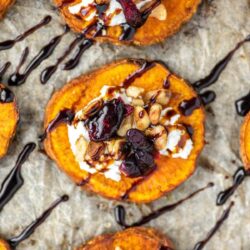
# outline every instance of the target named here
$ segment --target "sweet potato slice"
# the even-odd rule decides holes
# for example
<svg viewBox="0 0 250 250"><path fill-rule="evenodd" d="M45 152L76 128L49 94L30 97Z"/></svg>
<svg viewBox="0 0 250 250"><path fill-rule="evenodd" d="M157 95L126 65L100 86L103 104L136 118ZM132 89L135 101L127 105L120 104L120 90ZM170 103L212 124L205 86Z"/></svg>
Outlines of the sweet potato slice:
<svg viewBox="0 0 250 250"><path fill-rule="evenodd" d="M98 236L88 242L84 245L75 250L154 250L165 249L174 250L173 246L169 239L168 239L154 229L148 228L138 227L134 227L136 228L132 228L113 234L109 234Z"/></svg>
<svg viewBox="0 0 250 250"><path fill-rule="evenodd" d="M150 16L149 17L144 25L137 29L135 36L129 41L120 41L119 38L123 29L119 26L115 26L108 28L106 36L100 36L96 39L101 42L105 41L109 41L116 44L131 43L139 45L147 45L155 43L162 41L179 30L183 23L187 22L193 15L196 12L197 8L201 1L199 0L162 0L162 3L165 7L167 11L167 18L164 20L160 20L154 17ZM81 1L77 0L70 1L64 0L54 0L66 22L75 32L81 32L91 23L85 21L78 16L74 15L70 13L68 7L78 4Z"/></svg>
<svg viewBox="0 0 250 250"><path fill-rule="evenodd" d="M15 1L16 0L0 0L0 19L3 17L7 10Z"/></svg>
<svg viewBox="0 0 250 250"><path fill-rule="evenodd" d="M245 167L248 171L250 168L250 111L245 118L244 122L243 123L241 129L240 138L240 142L241 156Z"/></svg>
<svg viewBox="0 0 250 250"><path fill-rule="evenodd" d="M11 250L11 249L8 243L4 240L0 239L0 250Z"/></svg>
<svg viewBox="0 0 250 250"><path fill-rule="evenodd" d="M195 170L197 158L201 151L204 145L204 121L205 117L203 107L201 106L193 111L192 115L180 117L180 122L184 124L189 125L193 128L193 147L192 151L187 159L177 158L172 158L162 155L157 156L155 159L157 166L153 173L146 177L142 182L138 183L138 178L129 178L123 175L121 181L117 182L106 178L102 173L96 173L90 177L85 187L97 193L109 198L121 200L123 196L129 190L128 200L134 202L150 202L160 197L165 193L171 191L187 179ZM92 100L98 96L103 85L118 86L130 75L142 67L134 60L123 60L106 66L100 69L71 81L53 95L47 106L45 114L45 129L53 119L54 120L60 111L66 109L72 109L76 112L80 110ZM44 142L45 149L47 153L58 165L58 166L78 184L89 177L88 173L80 168L79 164L76 160L70 146L66 124L61 124L54 130L48 134ZM169 72L163 64L155 62L154 66L133 82L132 86L142 87L147 90L157 90L162 87L163 83L167 77L170 84L169 88L171 92L176 93L175 97L171 99L169 105L177 109L180 103L184 100L188 100L197 97L196 93L184 80ZM132 188L134 183L138 184L136 188Z"/></svg>
<svg viewBox="0 0 250 250"><path fill-rule="evenodd" d="M1 126L0 131L0 145L1 143L0 152L0 158L2 158L7 152L10 143L15 133L15 132L19 118L19 117L16 100L13 96L13 101L9 102L1 102L0 100L0 122ZM7 88L4 85L0 84L0 90L5 89ZM11 95L14 95L11 93L10 91Z"/></svg>

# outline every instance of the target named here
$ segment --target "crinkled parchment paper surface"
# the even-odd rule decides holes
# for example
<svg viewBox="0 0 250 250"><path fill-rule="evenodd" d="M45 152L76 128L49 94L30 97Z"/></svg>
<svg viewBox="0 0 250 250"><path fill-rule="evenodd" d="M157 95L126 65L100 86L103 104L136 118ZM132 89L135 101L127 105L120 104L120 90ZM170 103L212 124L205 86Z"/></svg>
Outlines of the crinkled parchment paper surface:
<svg viewBox="0 0 250 250"><path fill-rule="evenodd" d="M203 2L198 12L190 22L182 28L180 32L163 43L146 48L132 47L117 47L110 44L96 44L85 53L79 66L71 72L58 70L46 86L40 85L39 76L42 69L55 62L73 38L74 34L70 33L65 36L53 55L35 70L24 85L12 89L17 96L21 114L21 119L16 136L7 155L0 163L0 183L13 166L17 156L27 142L36 140L41 133L45 106L53 92L75 77L120 58L137 57L162 60L168 64L169 68L192 83L209 73L210 69L240 40L250 33L250 10L248 0L208 0ZM126 205L129 215L128 220L132 222L139 218L141 214L146 214L157 207L174 202L211 181L215 182L215 187L205 191L176 209L147 224L167 234L172 239L179 250L191 250L197 241L202 240L213 225L229 202L223 207L216 207L215 202L217 193L231 184L231 176L242 163L239 154L239 127L243 119L236 114L234 104L235 100L248 92L250 88L250 44L245 44L237 53L217 83L211 88L217 92L217 100L207 108L206 136L207 144L200 158L196 173L174 192L151 204L138 206L133 204ZM6 238L19 234L23 228L43 212L50 203L66 192L70 196L70 200L56 208L47 221L27 240L20 245L17 249L64 249L70 249L101 233L114 232L121 229L115 222L112 209L117 203L83 192L62 173L50 159L36 150L23 167L24 185L0 213L0 235ZM10 39L39 21L46 15L52 15L53 19L51 23L15 46L10 50L0 52L0 65L7 61L12 61L12 66L3 80L7 82L7 76L14 71L23 50L27 46L31 48L30 60L54 35L62 33L62 20L49 0L19 0L10 10L5 19L0 22L0 41ZM235 204L229 218L204 249L211 250L250 250L250 244L250 180L246 180L233 197Z"/></svg>

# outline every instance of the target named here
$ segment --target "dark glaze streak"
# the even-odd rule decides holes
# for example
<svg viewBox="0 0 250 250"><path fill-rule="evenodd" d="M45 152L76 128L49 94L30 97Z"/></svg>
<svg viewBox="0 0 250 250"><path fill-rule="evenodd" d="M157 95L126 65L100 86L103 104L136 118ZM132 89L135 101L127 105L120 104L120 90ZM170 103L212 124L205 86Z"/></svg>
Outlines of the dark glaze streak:
<svg viewBox="0 0 250 250"><path fill-rule="evenodd" d="M140 28L147 20L149 16L153 10L154 9L159 5L161 1L157 0L154 3L141 13L141 21L137 28L127 23L121 25L122 31L122 32L119 38L120 41L128 41L132 40L135 35L136 32L138 28Z"/></svg>
<svg viewBox="0 0 250 250"><path fill-rule="evenodd" d="M250 92L245 96L241 97L240 99L236 100L235 104L236 110L238 115L243 116L245 116L250 110Z"/></svg>
<svg viewBox="0 0 250 250"><path fill-rule="evenodd" d="M6 62L0 69L0 81L1 81L4 75L7 71L11 65L11 63L10 62Z"/></svg>
<svg viewBox="0 0 250 250"><path fill-rule="evenodd" d="M94 41L90 39L86 39L82 41L78 47L78 51L76 53L74 57L66 62L63 69L66 70L71 70L77 66L79 64L82 54L89 48L94 44Z"/></svg>
<svg viewBox="0 0 250 250"><path fill-rule="evenodd" d="M244 167L241 167L237 169L238 170L234 173L233 180L233 185L227 189L219 193L217 197L216 204L217 205L219 206L225 204L228 199L232 196L237 189L247 176L249 176L249 173L245 171Z"/></svg>
<svg viewBox="0 0 250 250"><path fill-rule="evenodd" d="M198 92L203 89L208 87L215 83L219 78L221 74L224 70L228 64L231 60L236 51L245 43L250 41L250 35L249 35L242 41L238 42L234 49L229 52L225 57L216 64L212 70L209 75L202 79L194 83L193 86Z"/></svg>
<svg viewBox="0 0 250 250"><path fill-rule="evenodd" d="M34 221L27 227L25 228L21 234L8 240L8 242L10 245L10 246L14 248L20 243L32 235L37 228L49 217L51 213L60 203L68 201L69 197L68 195L63 195L63 196L56 200L43 214Z"/></svg>
<svg viewBox="0 0 250 250"><path fill-rule="evenodd" d="M209 184L202 188L197 190L186 197L180 200L175 203L168 205L165 206L143 217L139 220L136 222L129 225L126 222L126 212L124 207L120 205L116 206L115 209L115 219L117 223L123 227L128 228L128 227L141 226L147 223L152 220L157 218L163 214L167 212L170 212L186 201L193 197L202 191L215 185L213 183L209 183Z"/></svg>
<svg viewBox="0 0 250 250"><path fill-rule="evenodd" d="M96 42L92 39L84 39L79 45L76 53L73 58L67 61L64 66L64 70L70 70L74 68L79 64L82 54L94 44ZM86 29L86 31L82 32L85 34L90 31L94 28L96 28L96 30L92 37L94 38L99 35L103 28L103 26L98 24L95 24ZM99 11L101 12L101 8Z"/></svg>
<svg viewBox="0 0 250 250"><path fill-rule="evenodd" d="M132 40L135 34L137 29L130 26L131 25L126 24L122 24L121 26L122 30L122 33L119 38L120 41L127 41Z"/></svg>
<svg viewBox="0 0 250 250"><path fill-rule="evenodd" d="M206 238L203 240L197 243L193 249L194 250L200 250L204 248L204 247L209 241L212 237L220 228L224 222L229 216L231 209L234 204L232 201L228 208L224 211L222 215L218 220L215 225L208 234Z"/></svg>
<svg viewBox="0 0 250 250"><path fill-rule="evenodd" d="M42 71L40 76L40 80L42 84L46 84L50 78L57 69L59 65L71 52L76 46L76 45L85 38L83 37L85 36L81 35L77 37L70 43L70 44L68 48L66 49L62 56L58 58L56 63L55 64L50 66L46 68Z"/></svg>
<svg viewBox="0 0 250 250"><path fill-rule="evenodd" d="M60 124L65 123L71 124L72 120L73 121L75 114L72 110L67 109L63 109L65 110L60 111L56 117L51 121L43 134L39 137L40 141L42 141L46 139L48 133L52 132L55 128L57 128Z"/></svg>
<svg viewBox="0 0 250 250"><path fill-rule="evenodd" d="M19 35L13 40L7 40L0 43L0 51L2 50L6 50L12 48L16 43L21 41L25 39L27 37L32 34L39 29L44 26L48 24L52 19L52 17L48 15L49 16L45 16L40 22L23 33Z"/></svg>
<svg viewBox="0 0 250 250"><path fill-rule="evenodd" d="M36 145L35 143L28 143L24 148L18 157L16 163L14 167L7 176L4 180L1 186L0 193L0 212L3 208L15 194L20 188L23 185L24 181L21 174L21 170L22 166L29 156L33 151L35 149Z"/></svg>
<svg viewBox="0 0 250 250"><path fill-rule="evenodd" d="M45 60L51 55L52 55L55 49L60 42L62 38L69 30L69 29L66 25L65 30L62 34L57 36L50 40L50 42L43 47L39 52L31 61L25 69L23 74L21 74L17 71L9 77L9 79L8 84L12 86L18 86L24 83L33 70L34 70Z"/></svg>
<svg viewBox="0 0 250 250"><path fill-rule="evenodd" d="M15 98L13 92L9 89L5 87L3 88L0 87L0 103L9 103L13 102Z"/></svg>
<svg viewBox="0 0 250 250"><path fill-rule="evenodd" d="M193 112L195 110L201 107L201 100L199 98L195 97L194 97L189 100L185 100L180 103L179 107L178 107L180 112L185 116L190 116Z"/></svg>
<svg viewBox="0 0 250 250"><path fill-rule="evenodd" d="M58 68L58 67L64 60L73 50L79 43L86 40L85 35L89 32L90 32L94 29L96 29L96 31L93 37L97 35L98 35L102 28L101 26L95 23L94 23L90 25L82 32L82 34L77 37L71 42L69 46L65 51L62 56L58 58L56 63L55 64L48 67L43 70L40 76L40 79L42 84L46 84L51 77L56 71ZM82 54L87 48L86 49L82 47L82 49L79 54L74 58L73 59L68 66L69 68L72 67L72 68L77 65L79 61ZM71 64L74 64L74 66L71 66Z"/></svg>
<svg viewBox="0 0 250 250"><path fill-rule="evenodd" d="M216 98L216 93L214 91L210 91L210 90L199 94L199 96L203 105L205 106L213 102Z"/></svg>
<svg viewBox="0 0 250 250"><path fill-rule="evenodd" d="M141 68L140 68L136 71L127 77L122 84L122 87L126 88L130 86L136 79L140 77L146 72L151 69L155 66L155 62L151 62L143 60L143 63L141 64L141 61L136 61L138 60L134 61L138 63L142 65L141 66Z"/></svg>
<svg viewBox="0 0 250 250"><path fill-rule="evenodd" d="M169 74L168 75L164 81L163 86L163 88L168 89L170 88L170 78L172 74L171 73Z"/></svg>

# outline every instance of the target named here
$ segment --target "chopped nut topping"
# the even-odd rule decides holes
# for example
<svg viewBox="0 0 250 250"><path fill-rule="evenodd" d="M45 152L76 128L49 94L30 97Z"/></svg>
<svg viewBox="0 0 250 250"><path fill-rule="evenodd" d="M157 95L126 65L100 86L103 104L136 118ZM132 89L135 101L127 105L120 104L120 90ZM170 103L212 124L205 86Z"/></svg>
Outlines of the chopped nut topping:
<svg viewBox="0 0 250 250"><path fill-rule="evenodd" d="M167 11L166 7L162 4L161 4L158 6L152 11L150 16L162 21L167 19Z"/></svg>
<svg viewBox="0 0 250 250"><path fill-rule="evenodd" d="M85 156L86 150L87 152L88 143L83 136L80 136L77 140L75 144L77 151L76 149L76 154L75 156L78 162L79 161L83 161Z"/></svg>
<svg viewBox="0 0 250 250"><path fill-rule="evenodd" d="M145 129L149 127L150 123L150 120L148 115L146 111L146 110L139 106L136 106L134 112L134 118L135 124L137 129L144 131Z"/></svg>
<svg viewBox="0 0 250 250"><path fill-rule="evenodd" d="M117 132L118 135L122 137L124 137L129 129L131 129L133 125L133 117L134 115L132 114L124 118L118 131Z"/></svg>
<svg viewBox="0 0 250 250"><path fill-rule="evenodd" d="M129 97L138 98L144 91L144 89L139 87L131 86L130 86L126 89L126 93Z"/></svg>
<svg viewBox="0 0 250 250"><path fill-rule="evenodd" d="M149 117L152 124L154 125L158 124L160 119L161 115L162 106L160 104L156 103L154 104L150 107L149 113Z"/></svg>
<svg viewBox="0 0 250 250"><path fill-rule="evenodd" d="M145 99L146 103L155 103L155 102L162 105L167 105L169 103L171 96L171 92L169 90L165 89L159 89L161 90L156 90L147 92L145 96Z"/></svg>
<svg viewBox="0 0 250 250"><path fill-rule="evenodd" d="M85 157L86 160L98 161L100 158L100 157L104 152L105 146L103 142L95 142L91 141L88 145L87 151Z"/></svg>

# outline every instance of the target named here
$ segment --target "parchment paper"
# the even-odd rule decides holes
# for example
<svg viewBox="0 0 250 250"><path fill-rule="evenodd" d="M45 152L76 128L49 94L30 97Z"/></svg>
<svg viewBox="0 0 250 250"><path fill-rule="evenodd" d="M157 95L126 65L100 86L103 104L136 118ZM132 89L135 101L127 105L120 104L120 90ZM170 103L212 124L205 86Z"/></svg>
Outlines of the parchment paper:
<svg viewBox="0 0 250 250"><path fill-rule="evenodd" d="M215 64L220 59L240 40L250 33L250 12L248 0L223 0L203 1L197 14L179 33L163 43L146 48L130 47L117 47L110 44L96 44L85 53L79 66L71 72L58 70L46 86L40 84L39 77L41 70L55 62L74 37L73 32L65 36L53 55L35 70L24 85L12 89L17 96L21 115L21 119L16 136L7 155L0 163L0 183L13 166L18 154L28 141L37 141L38 136L42 131L44 109L52 93L73 78L119 58L136 57L164 60L175 73L192 82L206 75ZM234 101L250 90L250 44L246 44L237 53L217 83L211 88L217 92L217 100L207 109L206 136L207 144L200 158L196 173L186 182L169 195L149 205L140 205L128 204L129 221L135 221L142 214L146 214L155 208L174 202L211 181L215 182L215 187L206 191L187 202L172 212L164 215L148 224L166 234L172 239L179 250L191 250L197 241L202 240L228 204L223 207L216 207L215 202L217 193L231 184L231 176L242 163L239 154L239 128L243 118L236 115ZM23 228L43 212L50 203L66 192L71 197L69 202L61 204L30 238L21 244L17 249L59 249L68 250L93 237L102 233L113 232L121 229L115 222L112 209L117 203L83 192L71 182L65 174L59 171L53 162L36 150L23 167L24 185L0 214L0 235L6 238L19 234ZM43 0L19 0L11 9L5 19L0 22L0 41L14 37L49 14L53 16L52 22L10 50L1 52L0 65L9 60L13 63L8 75L14 70L25 47L29 46L31 50L30 59L55 35L62 33L62 20L54 9L51 1ZM233 197L235 204L229 218L209 243L205 249L210 250L250 250L250 244L250 180L246 180ZM2 81L6 83L7 77Z"/></svg>

